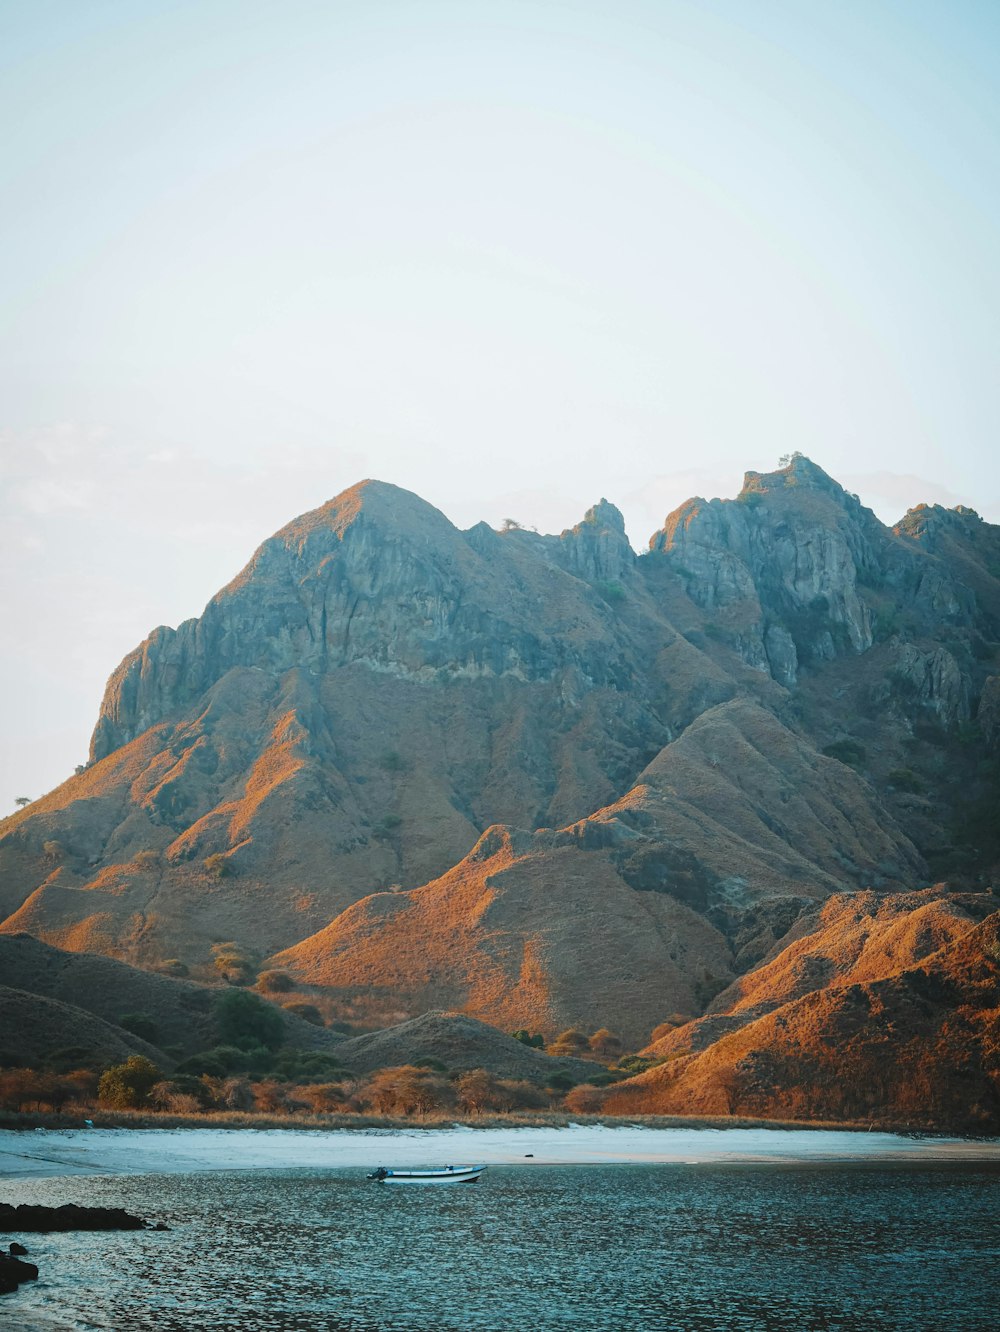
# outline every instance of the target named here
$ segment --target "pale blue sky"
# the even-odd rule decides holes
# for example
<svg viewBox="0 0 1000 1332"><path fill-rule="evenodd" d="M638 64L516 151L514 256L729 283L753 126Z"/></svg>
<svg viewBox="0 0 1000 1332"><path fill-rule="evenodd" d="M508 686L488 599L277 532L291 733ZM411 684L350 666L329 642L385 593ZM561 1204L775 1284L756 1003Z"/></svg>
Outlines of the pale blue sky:
<svg viewBox="0 0 1000 1332"><path fill-rule="evenodd" d="M735 494L743 472L801 448L891 521L919 500L968 503L1000 521L1000 470L995 460L1000 262L996 229L1000 168L1000 5L980 3L781 2L607 3L424 2L0 0L0 281L0 516L5 564L1 807L52 786L82 760L106 675L150 627L194 615L275 527L367 475L414 488L461 525L511 516L553 531L572 523L602 494L621 505L637 548L688 494Z"/></svg>

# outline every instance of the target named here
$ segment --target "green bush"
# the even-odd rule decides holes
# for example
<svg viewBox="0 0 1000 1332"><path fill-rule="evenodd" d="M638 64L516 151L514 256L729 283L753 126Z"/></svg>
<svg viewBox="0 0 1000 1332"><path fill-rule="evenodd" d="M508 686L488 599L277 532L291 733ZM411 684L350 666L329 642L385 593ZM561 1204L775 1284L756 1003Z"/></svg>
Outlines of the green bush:
<svg viewBox="0 0 1000 1332"><path fill-rule="evenodd" d="M627 594L622 584L616 581L609 582L598 582L595 587L599 594L608 604L613 606L622 604L627 600Z"/></svg>
<svg viewBox="0 0 1000 1332"><path fill-rule="evenodd" d="M645 1071L654 1065L655 1060L635 1054L629 1054L622 1057L615 1066L615 1070L630 1076L634 1076Z"/></svg>
<svg viewBox="0 0 1000 1332"><path fill-rule="evenodd" d="M238 990L228 990L217 997L214 1007L215 1024L221 1040L241 1048L246 1048L247 1043L257 1043L271 1050L279 1049L284 1039L284 1026L280 1012L258 996L248 991Z"/></svg>
<svg viewBox="0 0 1000 1332"><path fill-rule="evenodd" d="M544 1038L540 1033L531 1034L525 1029L518 1029L511 1033L514 1039L530 1047L540 1049L544 1048L545 1043Z"/></svg>
<svg viewBox="0 0 1000 1332"><path fill-rule="evenodd" d="M923 784L917 774L908 768L895 768L888 773L888 784L900 792L919 793L923 791Z"/></svg>
<svg viewBox="0 0 1000 1332"><path fill-rule="evenodd" d="M152 1062L143 1056L137 1055L131 1057L122 1064L112 1066L101 1077L98 1088L98 1094L101 1104L116 1109L137 1108L146 1103L151 1088L161 1080L161 1072Z"/></svg>
<svg viewBox="0 0 1000 1332"><path fill-rule="evenodd" d="M327 1053L296 1050L285 1050L279 1055L274 1064L274 1070L277 1075L295 1081L315 1084L340 1080L346 1076L346 1072L339 1064L335 1056Z"/></svg>

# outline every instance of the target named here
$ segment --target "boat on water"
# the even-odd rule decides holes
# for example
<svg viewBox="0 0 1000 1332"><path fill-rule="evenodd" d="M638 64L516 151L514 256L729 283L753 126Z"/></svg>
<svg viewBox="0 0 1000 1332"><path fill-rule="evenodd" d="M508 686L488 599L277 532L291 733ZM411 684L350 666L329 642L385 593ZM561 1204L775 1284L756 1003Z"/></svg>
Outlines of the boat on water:
<svg viewBox="0 0 1000 1332"><path fill-rule="evenodd" d="M476 1182L487 1167L483 1165L461 1165L419 1170L378 1168L367 1176L368 1179L387 1184L447 1184Z"/></svg>

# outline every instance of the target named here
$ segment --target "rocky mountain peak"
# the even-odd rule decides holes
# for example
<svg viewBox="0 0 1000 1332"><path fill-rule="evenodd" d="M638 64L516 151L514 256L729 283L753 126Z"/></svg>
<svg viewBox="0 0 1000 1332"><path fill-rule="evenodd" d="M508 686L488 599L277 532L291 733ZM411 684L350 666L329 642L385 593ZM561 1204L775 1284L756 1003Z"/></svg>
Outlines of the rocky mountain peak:
<svg viewBox="0 0 1000 1332"><path fill-rule="evenodd" d="M626 536L624 518L620 510L603 497L599 503L588 509L582 521L571 529L564 530L560 539L560 563L571 572L593 584L617 585L635 563L635 555Z"/></svg>
<svg viewBox="0 0 1000 1332"><path fill-rule="evenodd" d="M817 464L803 454L793 453L786 464L772 472L762 473L750 470L745 473L743 486L739 498L753 492L764 493L795 487L799 487L829 494L838 497L848 495L843 487Z"/></svg>

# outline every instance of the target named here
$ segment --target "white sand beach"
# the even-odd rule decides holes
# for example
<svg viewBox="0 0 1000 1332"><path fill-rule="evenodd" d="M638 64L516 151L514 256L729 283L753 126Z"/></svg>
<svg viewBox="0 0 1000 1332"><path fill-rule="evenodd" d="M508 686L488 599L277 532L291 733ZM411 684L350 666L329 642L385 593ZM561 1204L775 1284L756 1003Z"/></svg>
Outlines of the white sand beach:
<svg viewBox="0 0 1000 1332"><path fill-rule="evenodd" d="M435 1129L306 1131L298 1130L127 1129L0 1131L0 1182L27 1177L182 1173L198 1171L264 1169L361 1169L383 1164L412 1165L470 1162L493 1164L547 1164L676 1163L933 1162L1000 1162L1000 1140L900 1136L891 1133L751 1128L715 1129L679 1128L659 1129L630 1126L573 1125L563 1128L473 1128L458 1125Z"/></svg>

